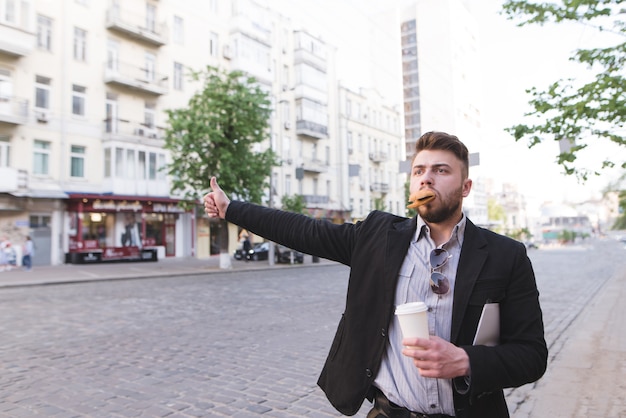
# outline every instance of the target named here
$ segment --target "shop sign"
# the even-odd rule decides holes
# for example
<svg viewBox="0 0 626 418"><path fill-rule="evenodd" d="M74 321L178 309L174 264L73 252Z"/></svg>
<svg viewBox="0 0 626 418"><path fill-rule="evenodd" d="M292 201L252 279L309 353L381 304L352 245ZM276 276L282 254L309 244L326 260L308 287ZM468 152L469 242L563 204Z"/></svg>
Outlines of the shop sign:
<svg viewBox="0 0 626 418"><path fill-rule="evenodd" d="M185 213L184 209L176 204L170 204L154 203L152 207L153 212L170 213Z"/></svg>
<svg viewBox="0 0 626 418"><path fill-rule="evenodd" d="M109 201L99 201L97 200L92 203L93 210L100 210L123 211L141 211L143 207L141 203L137 202L116 202L111 200Z"/></svg>

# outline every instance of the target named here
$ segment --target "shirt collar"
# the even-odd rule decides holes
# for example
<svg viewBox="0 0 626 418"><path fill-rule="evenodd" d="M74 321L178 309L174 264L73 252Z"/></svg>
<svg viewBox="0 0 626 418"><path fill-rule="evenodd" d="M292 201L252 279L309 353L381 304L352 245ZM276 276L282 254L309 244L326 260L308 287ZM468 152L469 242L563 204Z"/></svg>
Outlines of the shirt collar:
<svg viewBox="0 0 626 418"><path fill-rule="evenodd" d="M464 213L462 213L462 217L460 221L456 224L453 230L450 238L446 243L457 241L459 246L462 246L464 238L464 235L466 224L467 219ZM417 226L416 231L413 237L412 242L416 242L420 239L425 235L430 233L430 229L426 223L421 217L422 216L417 215Z"/></svg>

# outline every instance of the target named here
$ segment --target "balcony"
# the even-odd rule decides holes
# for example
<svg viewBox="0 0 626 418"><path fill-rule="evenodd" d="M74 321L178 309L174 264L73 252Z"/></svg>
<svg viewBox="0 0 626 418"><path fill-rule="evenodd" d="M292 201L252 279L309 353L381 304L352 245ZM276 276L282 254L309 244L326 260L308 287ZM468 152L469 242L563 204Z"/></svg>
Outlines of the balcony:
<svg viewBox="0 0 626 418"><path fill-rule="evenodd" d="M119 119L106 119L104 122L104 140L137 143L142 143L158 147L162 147L164 138L162 129L155 127L150 127L142 123Z"/></svg>
<svg viewBox="0 0 626 418"><path fill-rule="evenodd" d="M168 93L168 76L159 74L149 69L129 64L115 63L105 64L104 79L105 83L136 90L153 95L162 95Z"/></svg>
<svg viewBox="0 0 626 418"><path fill-rule="evenodd" d="M326 73L327 66L327 62L326 58L316 54L304 48L299 48L294 51L294 64L306 63Z"/></svg>
<svg viewBox="0 0 626 418"><path fill-rule="evenodd" d="M328 204L329 202L329 198L328 196L320 195L302 195L304 203L307 206L317 205L324 204Z"/></svg>
<svg viewBox="0 0 626 418"><path fill-rule="evenodd" d="M296 124L296 134L305 136L314 139L323 139L328 138L328 127L311 121L303 120L298 120Z"/></svg>
<svg viewBox="0 0 626 418"><path fill-rule="evenodd" d="M15 125L25 124L27 122L28 114L28 100L24 99L20 99L13 97L4 97L0 96L0 123Z"/></svg>
<svg viewBox="0 0 626 418"><path fill-rule="evenodd" d="M314 173L324 173L328 171L329 167L328 163L318 159L312 158L314 159L304 159L302 162L302 168L305 172Z"/></svg>
<svg viewBox="0 0 626 418"><path fill-rule="evenodd" d="M28 55L30 52L34 50L36 38L35 33L20 27L6 24L7 23L0 23L0 52L16 57L20 57Z"/></svg>
<svg viewBox="0 0 626 418"><path fill-rule="evenodd" d="M28 189L28 172L25 170L17 169L9 167L0 167L0 178L2 178L2 182L0 182L0 192L4 193L11 192L22 191Z"/></svg>
<svg viewBox="0 0 626 418"><path fill-rule="evenodd" d="M370 186L370 190L373 192L384 193L388 193L389 191L389 184L387 183L372 183Z"/></svg>
<svg viewBox="0 0 626 418"><path fill-rule="evenodd" d="M388 154L385 152L379 151L375 151L377 152L371 152L369 155L370 160L377 163L384 162L388 160Z"/></svg>
<svg viewBox="0 0 626 418"><path fill-rule="evenodd" d="M164 45L166 41L165 35L166 31L166 27L164 23L158 23L147 19L145 15L135 14L122 8L111 7L107 12L107 18L106 25L107 29L115 31L122 34L142 41L158 47Z"/></svg>

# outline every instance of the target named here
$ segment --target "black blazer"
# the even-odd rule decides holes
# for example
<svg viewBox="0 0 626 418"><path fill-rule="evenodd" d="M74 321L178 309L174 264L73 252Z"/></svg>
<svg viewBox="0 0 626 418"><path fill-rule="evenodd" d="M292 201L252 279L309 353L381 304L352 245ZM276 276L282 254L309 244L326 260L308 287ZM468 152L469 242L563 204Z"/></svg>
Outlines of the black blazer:
<svg viewBox="0 0 626 418"><path fill-rule="evenodd" d="M388 339L387 330L394 311L394 295L399 272L416 228L416 218L409 219L378 211L372 212L364 221L353 224L334 224L300 215L232 200L227 210L226 219L258 235L302 252L342 263L351 267L345 308L318 383L334 407L343 414L355 415L366 397L371 400L373 382L379 369ZM462 378L457 381L454 403L457 417L499 418L509 416L502 389L519 386L539 379L545 371L547 362L547 349L534 274L524 244L475 226L468 218L455 284L451 331L451 342L467 351L472 369L469 390L462 390ZM501 326L500 345L493 347L471 346L483 306L487 301L500 303Z"/></svg>

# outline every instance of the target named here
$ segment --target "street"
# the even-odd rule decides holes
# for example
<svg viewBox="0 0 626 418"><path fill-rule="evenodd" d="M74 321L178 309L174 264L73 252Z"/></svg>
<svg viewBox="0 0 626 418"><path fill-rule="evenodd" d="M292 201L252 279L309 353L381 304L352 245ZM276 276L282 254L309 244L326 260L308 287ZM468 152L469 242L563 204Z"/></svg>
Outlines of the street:
<svg viewBox="0 0 626 418"><path fill-rule="evenodd" d="M317 379L343 309L348 268L336 264L261 271L215 273L198 276L35 286L0 289L0 389L0 417L29 417L34 416L75 417L245 417L262 415L266 417L339 417L316 384ZM624 246L609 239L576 246L545 250L530 250L540 292L550 358L554 359L562 349L571 324L584 310L585 306L612 276L625 272ZM505 391L512 416L535 396L535 384ZM363 418L369 409L367 401L357 416Z"/></svg>

